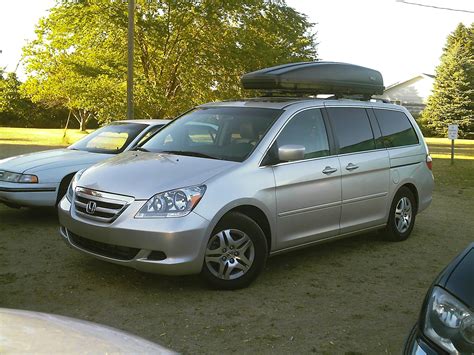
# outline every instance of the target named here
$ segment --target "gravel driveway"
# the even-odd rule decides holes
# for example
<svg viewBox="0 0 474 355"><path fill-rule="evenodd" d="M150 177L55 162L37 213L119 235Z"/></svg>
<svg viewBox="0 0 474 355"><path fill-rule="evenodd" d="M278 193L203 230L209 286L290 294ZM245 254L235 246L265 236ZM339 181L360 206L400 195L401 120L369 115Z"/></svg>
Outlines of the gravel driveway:
<svg viewBox="0 0 474 355"><path fill-rule="evenodd" d="M0 205L0 307L24 309L58 314L93 321L125 330L184 353L220 353L224 352L255 353L343 353L347 354L370 353L400 353L405 338L416 320L424 294L438 272L473 239L474 221L472 217L474 189L472 181L462 188L447 185L437 188L432 206L417 217L417 223L410 239L400 243L385 242L375 233L342 240L271 258L263 274L250 288L237 291L215 291L207 289L197 276L174 277L146 274L130 269L96 260L67 248L58 235L58 222L54 210L11 209ZM0 158L38 148L0 145Z"/></svg>

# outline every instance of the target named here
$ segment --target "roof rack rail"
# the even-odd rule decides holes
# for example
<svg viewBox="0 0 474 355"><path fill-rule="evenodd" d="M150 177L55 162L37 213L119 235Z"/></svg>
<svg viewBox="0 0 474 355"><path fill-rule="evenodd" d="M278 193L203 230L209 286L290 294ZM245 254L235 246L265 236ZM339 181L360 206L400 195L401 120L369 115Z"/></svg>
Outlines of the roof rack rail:
<svg viewBox="0 0 474 355"><path fill-rule="evenodd" d="M308 92L297 92L293 91L275 90L262 90L261 96L260 94L259 97L281 97L296 98L300 97L301 98L306 98L317 97L315 96L319 94L315 94Z"/></svg>
<svg viewBox="0 0 474 355"><path fill-rule="evenodd" d="M384 90L382 75L377 71L372 69L345 63L317 61L313 62L303 62L286 64L263 69L245 74L241 78L241 82L244 89L262 90L266 93L293 94L319 95L320 94L332 94L338 97L356 96L360 96L366 100L370 99L372 95L382 94Z"/></svg>
<svg viewBox="0 0 474 355"><path fill-rule="evenodd" d="M382 98L376 98L372 97L370 101L375 102L389 103L387 104L393 103L390 100Z"/></svg>
<svg viewBox="0 0 474 355"><path fill-rule="evenodd" d="M379 102L386 103L390 103L392 102L386 99L363 95L333 95L326 98L327 100L342 99L357 100L364 101Z"/></svg>

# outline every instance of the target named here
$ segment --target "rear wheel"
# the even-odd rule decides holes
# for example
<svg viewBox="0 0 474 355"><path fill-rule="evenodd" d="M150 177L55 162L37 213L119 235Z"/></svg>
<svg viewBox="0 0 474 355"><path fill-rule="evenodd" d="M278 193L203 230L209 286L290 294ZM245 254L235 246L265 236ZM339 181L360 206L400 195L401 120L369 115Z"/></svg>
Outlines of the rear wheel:
<svg viewBox="0 0 474 355"><path fill-rule="evenodd" d="M214 230L207 244L205 258L201 274L210 285L216 288L229 290L242 288L247 286L260 274L264 267L268 253L267 249L267 245L264 233L256 222L247 216L237 212L231 212L222 218Z"/></svg>
<svg viewBox="0 0 474 355"><path fill-rule="evenodd" d="M410 235L414 226L416 215L416 200L411 190L406 187L401 187L393 199L388 222L384 234L387 239L393 241L402 241L407 239Z"/></svg>

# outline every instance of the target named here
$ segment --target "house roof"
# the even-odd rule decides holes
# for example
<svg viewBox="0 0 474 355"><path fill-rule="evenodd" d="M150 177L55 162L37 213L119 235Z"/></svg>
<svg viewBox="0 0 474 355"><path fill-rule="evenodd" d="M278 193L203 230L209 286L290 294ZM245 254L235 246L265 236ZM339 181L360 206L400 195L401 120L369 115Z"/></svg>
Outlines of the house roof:
<svg viewBox="0 0 474 355"><path fill-rule="evenodd" d="M386 87L385 90L386 91L398 86L406 84L406 83L415 79L419 77L426 78L434 79L435 77L435 75L426 73L420 73L420 74L413 76L408 79L401 81L397 82Z"/></svg>

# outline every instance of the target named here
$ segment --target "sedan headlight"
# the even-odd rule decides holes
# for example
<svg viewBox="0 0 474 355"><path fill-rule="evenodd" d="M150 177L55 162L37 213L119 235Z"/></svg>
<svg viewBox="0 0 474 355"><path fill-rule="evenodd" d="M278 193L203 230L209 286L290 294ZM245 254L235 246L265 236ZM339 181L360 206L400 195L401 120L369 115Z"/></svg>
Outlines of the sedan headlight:
<svg viewBox="0 0 474 355"><path fill-rule="evenodd" d="M17 183L38 183L38 178L36 175L26 174L17 173L6 171L0 171L0 181L10 182Z"/></svg>
<svg viewBox="0 0 474 355"><path fill-rule="evenodd" d="M474 314L461 302L442 288L438 287L434 287L428 302L425 319L424 330L425 335L442 348L452 354L467 353L471 353L474 348Z"/></svg>
<svg viewBox="0 0 474 355"><path fill-rule="evenodd" d="M69 202L72 202L74 197L74 192L77 185L77 182L83 173L86 169L84 169L77 172L72 179L70 185L69 183L68 189L65 196Z"/></svg>
<svg viewBox="0 0 474 355"><path fill-rule="evenodd" d="M195 186L178 189L157 194L148 200L135 216L135 218L149 218L172 217L180 217L188 215L198 203L201 199L206 189L206 186Z"/></svg>

